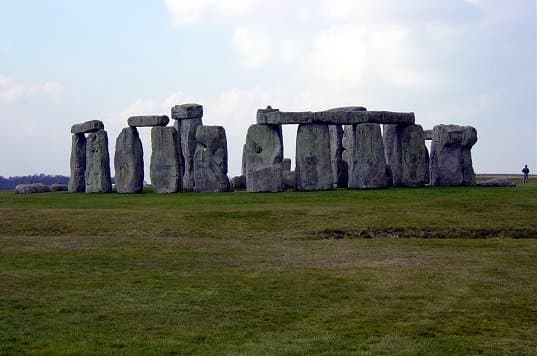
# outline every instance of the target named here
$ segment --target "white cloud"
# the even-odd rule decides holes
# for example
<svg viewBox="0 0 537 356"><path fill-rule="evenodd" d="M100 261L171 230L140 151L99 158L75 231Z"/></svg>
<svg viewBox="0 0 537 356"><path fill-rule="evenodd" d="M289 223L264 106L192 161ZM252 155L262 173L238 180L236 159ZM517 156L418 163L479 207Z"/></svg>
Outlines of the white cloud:
<svg viewBox="0 0 537 356"><path fill-rule="evenodd" d="M26 83L12 80L10 77L0 74L0 100L4 101L11 104L36 97L43 97L55 99L59 98L63 93L63 88L60 83L51 81L43 83Z"/></svg>

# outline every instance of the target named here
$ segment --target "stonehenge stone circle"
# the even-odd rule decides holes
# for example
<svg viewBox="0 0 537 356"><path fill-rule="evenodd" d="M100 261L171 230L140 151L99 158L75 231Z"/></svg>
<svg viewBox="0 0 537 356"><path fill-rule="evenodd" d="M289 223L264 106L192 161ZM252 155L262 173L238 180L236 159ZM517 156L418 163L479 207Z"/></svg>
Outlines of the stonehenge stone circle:
<svg viewBox="0 0 537 356"><path fill-rule="evenodd" d="M429 154L425 142L424 132L420 125L413 124L411 125L384 125L383 128L384 133L383 138L387 164L389 165L392 178L392 182L394 186L423 186L429 183Z"/></svg>
<svg viewBox="0 0 537 356"><path fill-rule="evenodd" d="M177 132L175 128L170 126L168 127L156 126L151 129L151 135L152 151L150 167L150 177L154 192L159 193L173 193L181 191L182 183L182 175L179 157L179 149L178 145Z"/></svg>
<svg viewBox="0 0 537 356"><path fill-rule="evenodd" d="M128 125L131 127L145 127L162 126L166 126L170 119L166 116L160 115L151 115L149 116L133 116L128 118Z"/></svg>
<svg viewBox="0 0 537 356"><path fill-rule="evenodd" d="M282 162L282 170L285 171L290 171L291 169L291 159L289 158L284 158Z"/></svg>
<svg viewBox="0 0 537 356"><path fill-rule="evenodd" d="M471 149L477 141L477 133L476 129L470 126L446 125L438 125L433 128L433 137L431 147L430 167L431 171L431 184L435 186L471 186L476 184L475 175L472 164Z"/></svg>
<svg viewBox="0 0 537 356"><path fill-rule="evenodd" d="M85 192L86 186L85 180L86 160L86 139L84 134L80 133L81 134L72 134L72 144L70 160L70 177L68 187L68 191L73 193L78 192Z"/></svg>
<svg viewBox="0 0 537 356"><path fill-rule="evenodd" d="M349 170L349 188L379 188L387 186L386 167L386 162L383 141L379 124L368 123L364 124L353 125L353 131L352 138L353 138Z"/></svg>
<svg viewBox="0 0 537 356"><path fill-rule="evenodd" d="M255 124L250 126L247 133L245 153L246 171L246 184L248 192L277 192L282 190L282 173L283 145L282 130L280 125L265 125Z"/></svg>
<svg viewBox="0 0 537 356"><path fill-rule="evenodd" d="M230 190L229 178L227 177L228 165L227 143L225 129L220 126L198 126L195 137L197 146L194 157L194 191L199 192L226 192Z"/></svg>
<svg viewBox="0 0 537 356"><path fill-rule="evenodd" d="M175 121L174 125L178 134L178 140L180 143L181 158L183 169L183 189L187 191L194 191L194 157L197 146L196 137L195 139L197 127L202 126L203 106L196 104L184 104L182 105L177 105L172 108L172 117Z"/></svg>
<svg viewBox="0 0 537 356"><path fill-rule="evenodd" d="M73 125L71 129L71 133L74 134L82 134L96 132L100 130L104 130L104 124L102 121L98 120L90 120L92 121L87 121L82 123Z"/></svg>
<svg viewBox="0 0 537 356"><path fill-rule="evenodd" d="M140 141L138 130L134 127L127 127L122 130L116 141L116 146L114 160L116 189L118 193L138 193L143 191L144 181L144 172L143 149L141 139Z"/></svg>
<svg viewBox="0 0 537 356"><path fill-rule="evenodd" d="M295 170L296 180L296 189L302 191L323 190L333 189L332 178L332 173L330 155L330 136L328 126L319 124L302 124L298 126L296 142L296 166Z"/></svg>
<svg viewBox="0 0 537 356"><path fill-rule="evenodd" d="M108 147L108 140L106 130L99 130L88 135L86 139L86 168L85 173L86 193L106 193L112 190L110 171L110 163Z"/></svg>

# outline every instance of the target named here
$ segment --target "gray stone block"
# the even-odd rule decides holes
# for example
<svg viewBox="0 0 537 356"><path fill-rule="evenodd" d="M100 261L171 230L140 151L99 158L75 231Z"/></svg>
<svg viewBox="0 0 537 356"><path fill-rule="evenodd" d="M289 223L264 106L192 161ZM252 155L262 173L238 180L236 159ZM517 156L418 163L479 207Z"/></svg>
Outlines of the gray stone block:
<svg viewBox="0 0 537 356"><path fill-rule="evenodd" d="M196 131L199 126L202 126L202 119L198 118L180 119L172 113L172 118L176 120L174 126L179 134L177 139L179 144L181 145L180 152L180 162L183 169L183 181L182 186L185 191L193 191L194 187L194 157L197 146L196 139Z"/></svg>
<svg viewBox="0 0 537 356"><path fill-rule="evenodd" d="M122 130L116 141L116 145L114 161L115 171L115 179L116 189L118 193L138 193L143 191L144 181L144 172L143 149L141 139L140 141L138 130L134 127L127 127Z"/></svg>
<svg viewBox="0 0 537 356"><path fill-rule="evenodd" d="M203 106L198 104L184 104L180 105L177 105L172 108L172 119L176 120L187 119L201 119L203 116Z"/></svg>
<svg viewBox="0 0 537 356"><path fill-rule="evenodd" d="M147 127L162 126L166 126L169 122L168 116L162 115L151 115L149 116L133 116L128 118L128 125L131 127Z"/></svg>
<svg viewBox="0 0 537 356"><path fill-rule="evenodd" d="M326 190L333 188L330 154L330 137L329 130L327 125L311 124L306 125L299 125L297 133L296 144L296 166L295 170L296 180L296 189L301 191Z"/></svg>
<svg viewBox="0 0 537 356"><path fill-rule="evenodd" d="M379 124L359 124L353 126L353 134L352 155L350 160L349 173L349 188L379 188L387 186L386 166L386 162L383 141Z"/></svg>
<svg viewBox="0 0 537 356"><path fill-rule="evenodd" d="M64 184L55 183L51 185L50 186L49 188L51 192L59 192L68 191L68 185Z"/></svg>
<svg viewBox="0 0 537 356"><path fill-rule="evenodd" d="M290 171L291 169L291 159L289 158L284 158L282 162L282 170L285 171Z"/></svg>
<svg viewBox="0 0 537 356"><path fill-rule="evenodd" d="M348 187L348 169L347 162L343 160L342 154L344 150L342 142L344 131L342 125L329 125L330 141L330 154L332 174L332 181L334 187Z"/></svg>
<svg viewBox="0 0 537 356"><path fill-rule="evenodd" d="M41 183L33 183L31 184L20 184L16 186L15 190L16 194L26 194L41 193L50 192L50 191L49 187Z"/></svg>
<svg viewBox="0 0 537 356"><path fill-rule="evenodd" d="M151 156L150 171L151 184L155 193L175 193L181 191L182 183L182 175L179 157L179 149L176 128L171 127L153 127L151 130L152 154Z"/></svg>
<svg viewBox="0 0 537 356"><path fill-rule="evenodd" d="M195 138L196 138L197 146L194 157L194 191L199 192L226 192L230 190L230 186L229 179L227 175L228 169L228 162L227 141L224 127L219 126L198 126Z"/></svg>
<svg viewBox="0 0 537 356"><path fill-rule="evenodd" d="M282 171L283 149L283 142L281 126L275 125L262 125L256 124L250 126L247 133L245 153L246 171L246 183L248 192L277 192L282 190Z"/></svg>
<svg viewBox="0 0 537 356"><path fill-rule="evenodd" d="M85 180L86 160L86 139L84 134L73 134L72 137L72 144L70 160L70 177L68 187L68 191L73 193L78 192L85 192L86 186Z"/></svg>
<svg viewBox="0 0 537 356"><path fill-rule="evenodd" d="M241 176L236 176L231 179L230 184L230 190L232 191L245 190L246 188L246 176L244 175L239 175Z"/></svg>
<svg viewBox="0 0 537 356"><path fill-rule="evenodd" d="M283 189L295 189L296 179L295 171L283 171L282 174L282 179Z"/></svg>
<svg viewBox="0 0 537 356"><path fill-rule="evenodd" d="M90 134L86 137L86 168L85 173L86 193L107 193L111 191L112 187L110 173L110 162L108 146L108 140L106 131L101 130Z"/></svg>
<svg viewBox="0 0 537 356"><path fill-rule="evenodd" d="M102 121L98 120L90 120L92 121L87 121L82 123L73 125L71 128L71 133L74 134L82 134L96 132L100 130L104 130L104 125Z"/></svg>

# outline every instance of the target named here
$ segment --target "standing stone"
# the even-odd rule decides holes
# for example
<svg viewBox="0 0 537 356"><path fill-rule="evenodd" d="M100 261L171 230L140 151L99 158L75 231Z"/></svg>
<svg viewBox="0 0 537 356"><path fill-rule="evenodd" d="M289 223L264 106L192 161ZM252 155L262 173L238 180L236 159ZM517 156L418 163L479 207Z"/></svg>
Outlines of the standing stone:
<svg viewBox="0 0 537 356"><path fill-rule="evenodd" d="M198 126L195 138L196 138L197 146L194 157L194 191L199 192L226 192L230 190L229 178L227 177L228 165L227 141L224 127L219 126Z"/></svg>
<svg viewBox="0 0 537 356"><path fill-rule="evenodd" d="M106 193L112 190L110 171L110 163L107 134L105 130L101 130L88 134L86 141L86 169L85 173L86 193Z"/></svg>
<svg viewBox="0 0 537 356"><path fill-rule="evenodd" d="M349 188L378 188L387 186L387 180L386 176L387 172L383 141L379 124L358 124L353 126L353 139L351 163L349 169Z"/></svg>
<svg viewBox="0 0 537 356"><path fill-rule="evenodd" d="M77 192L85 192L86 186L85 181L86 159L86 139L84 134L73 134L72 137L72 147L70 161L70 177L68 185L68 191L72 193Z"/></svg>
<svg viewBox="0 0 537 356"><path fill-rule="evenodd" d="M173 193L181 191L182 181L182 175L179 157L179 150L178 145L177 132L174 127L153 127L151 131L152 153L150 167L150 176L153 189L155 193Z"/></svg>
<svg viewBox="0 0 537 356"><path fill-rule="evenodd" d="M246 144L243 145L242 157L241 174L242 175L246 176Z"/></svg>
<svg viewBox="0 0 537 356"><path fill-rule="evenodd" d="M296 167L295 171L296 179L296 189L300 191L325 190L333 188L330 154L330 137L328 125L316 124L303 124L298 127L296 142Z"/></svg>
<svg viewBox="0 0 537 356"><path fill-rule="evenodd" d="M283 188L284 190L289 189L295 189L296 179L295 171L283 171L282 174L282 180Z"/></svg>
<svg viewBox="0 0 537 356"><path fill-rule="evenodd" d="M245 156L246 168L246 184L248 192L277 192L282 190L282 173L283 145L282 130L280 125L266 125L254 124L249 127L246 140Z"/></svg>
<svg viewBox="0 0 537 356"><path fill-rule="evenodd" d="M344 150L343 147L342 142L344 131L342 125L329 125L330 141L330 153L332 174L333 184L334 187L348 187L348 169L347 162L343 160L342 155Z"/></svg>
<svg viewBox="0 0 537 356"><path fill-rule="evenodd" d="M386 160L391 170L392 182L394 186L423 186L429 183L429 154L425 142L424 131L420 125L413 124L411 125L384 125L383 128L384 133L383 137L385 150Z"/></svg>
<svg viewBox="0 0 537 356"><path fill-rule="evenodd" d="M197 128L202 125L203 107L197 104L185 104L181 105L177 105L172 108L172 119L176 120L174 125L179 135L178 140L181 146L180 148L183 164L183 189L189 191L193 191L194 187L194 157L197 146L195 138Z"/></svg>
<svg viewBox="0 0 537 356"><path fill-rule="evenodd" d="M477 133L476 129L470 126L446 125L438 125L433 128L433 137L431 147L431 184L435 186L471 186L475 185L475 174L472 164L471 149L477 141Z"/></svg>
<svg viewBox="0 0 537 356"><path fill-rule="evenodd" d="M144 173L143 148L138 131L135 127L127 127L122 130L116 141L116 147L114 159L115 172L116 174L115 178L116 190L120 193L138 193L143 191Z"/></svg>
<svg viewBox="0 0 537 356"><path fill-rule="evenodd" d="M291 159L289 158L284 158L282 162L282 170L285 171L290 171L291 169Z"/></svg>
<svg viewBox="0 0 537 356"><path fill-rule="evenodd" d="M347 164L347 166L349 169L352 156L353 133L353 126L351 125L344 125L344 130L342 138L342 148L343 146L342 158Z"/></svg>

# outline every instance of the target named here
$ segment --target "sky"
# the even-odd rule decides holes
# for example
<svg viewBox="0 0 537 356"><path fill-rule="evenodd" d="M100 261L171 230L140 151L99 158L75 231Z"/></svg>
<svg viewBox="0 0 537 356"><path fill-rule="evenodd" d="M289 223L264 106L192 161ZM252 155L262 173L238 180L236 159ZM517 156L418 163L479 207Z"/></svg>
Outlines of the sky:
<svg viewBox="0 0 537 356"><path fill-rule="evenodd" d="M535 0L374 0L199 0L123 1L0 0L0 175L9 176L39 173L68 175L72 124L95 119L102 120L108 132L112 171L115 140L131 115L170 114L171 106L193 102L204 105L204 124L225 126L228 143L230 176L240 174L242 148L249 125L255 123L256 110L270 105L283 111L316 111L342 106L364 106L371 110L415 112L417 123L430 130L436 124L472 125L477 128L479 140L472 152L475 170L479 173L518 173L525 163L537 173L537 36ZM294 160L296 126L284 126L284 155ZM141 128L147 179L150 160L150 128Z"/></svg>

